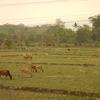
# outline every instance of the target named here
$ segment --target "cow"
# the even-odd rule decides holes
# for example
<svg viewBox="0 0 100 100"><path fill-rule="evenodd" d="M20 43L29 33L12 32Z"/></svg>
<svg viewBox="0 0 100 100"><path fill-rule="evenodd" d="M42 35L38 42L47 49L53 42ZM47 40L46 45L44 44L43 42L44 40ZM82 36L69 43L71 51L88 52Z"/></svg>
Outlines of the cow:
<svg viewBox="0 0 100 100"><path fill-rule="evenodd" d="M7 77L8 75L11 80L12 78L12 77L9 71L10 70L0 70L0 78L2 74L3 75Z"/></svg>
<svg viewBox="0 0 100 100"><path fill-rule="evenodd" d="M22 76L22 73L26 73L27 74L31 76L29 77L32 77L32 73L31 73L30 69L26 68L21 68L20 71Z"/></svg>

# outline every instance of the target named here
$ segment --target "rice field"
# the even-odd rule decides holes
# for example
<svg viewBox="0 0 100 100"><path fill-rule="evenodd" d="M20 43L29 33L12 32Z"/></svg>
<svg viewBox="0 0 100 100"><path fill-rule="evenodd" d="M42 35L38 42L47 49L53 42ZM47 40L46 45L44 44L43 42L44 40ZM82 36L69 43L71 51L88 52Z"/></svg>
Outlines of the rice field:
<svg viewBox="0 0 100 100"><path fill-rule="evenodd" d="M67 100L88 100L95 99L99 100L100 98L100 49L98 48L70 48L70 50L67 49L69 48L55 48L47 47L49 48L44 47L40 47L38 48L32 48L29 50L23 50L19 49L15 50L14 49L10 50L0 50L0 69L8 69L10 72L13 78L12 80L3 76L1 76L0 83L0 94L0 98L1 100L9 98L9 99L19 97L18 99L23 99L23 100L27 99L40 100L66 100L67 97ZM31 67L27 63L32 63L36 65L36 66L40 64L41 64L45 72L41 72L39 69L38 72L32 72L32 77L31 79L29 75L23 73L21 76L20 71L20 69L24 67L26 68L30 68ZM32 54L33 58L32 60L30 59L24 59L23 55L25 54ZM19 87L16 90L15 87ZM11 95L11 98L8 96ZM8 93L6 92L9 91ZM2 95L4 94L5 96Z"/></svg>

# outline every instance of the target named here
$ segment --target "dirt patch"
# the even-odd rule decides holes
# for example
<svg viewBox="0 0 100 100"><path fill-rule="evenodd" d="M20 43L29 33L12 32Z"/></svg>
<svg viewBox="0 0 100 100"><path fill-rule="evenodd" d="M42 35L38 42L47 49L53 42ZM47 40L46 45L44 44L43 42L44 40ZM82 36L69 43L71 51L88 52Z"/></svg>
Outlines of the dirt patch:
<svg viewBox="0 0 100 100"><path fill-rule="evenodd" d="M7 57L14 56L12 57L18 56L22 56L22 54L17 54L15 55L1 55L1 57Z"/></svg>
<svg viewBox="0 0 100 100"><path fill-rule="evenodd" d="M87 92L79 91L70 91L66 90L54 89L41 88L37 87L22 87L14 86L0 85L0 89L9 89L14 90L27 91L36 92L49 93L61 94L68 95L82 96L87 97L96 98L100 99L100 94Z"/></svg>
<svg viewBox="0 0 100 100"><path fill-rule="evenodd" d="M51 65L62 65L75 66L81 66L85 67L92 66L100 66L99 64L72 64L60 63L35 63L33 64L38 64ZM18 64L29 64L25 62L0 62L1 63L5 63Z"/></svg>

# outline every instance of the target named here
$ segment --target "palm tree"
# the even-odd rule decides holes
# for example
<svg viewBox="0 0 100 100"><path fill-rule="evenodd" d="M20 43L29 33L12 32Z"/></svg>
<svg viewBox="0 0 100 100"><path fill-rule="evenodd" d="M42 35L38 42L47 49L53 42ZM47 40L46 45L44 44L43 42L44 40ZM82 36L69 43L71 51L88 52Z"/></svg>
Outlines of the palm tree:
<svg viewBox="0 0 100 100"><path fill-rule="evenodd" d="M76 29L78 28L78 27L77 23L75 22L73 26L75 30Z"/></svg>

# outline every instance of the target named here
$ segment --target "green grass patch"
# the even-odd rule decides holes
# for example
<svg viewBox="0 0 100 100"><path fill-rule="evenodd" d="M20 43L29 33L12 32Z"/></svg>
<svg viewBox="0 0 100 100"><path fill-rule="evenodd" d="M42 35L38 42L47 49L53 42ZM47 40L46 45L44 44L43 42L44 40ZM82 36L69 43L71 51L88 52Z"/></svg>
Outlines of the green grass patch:
<svg viewBox="0 0 100 100"><path fill-rule="evenodd" d="M86 48L72 48L71 51L68 51L67 48L55 48L49 49L51 48L44 49L46 48L41 48L38 50L34 48L33 50L24 52L19 50L19 51L12 50L12 51L7 50L5 51L0 51L0 69L8 69L10 72L13 78L11 81L9 78L4 79L6 78L3 76L1 76L0 83L2 85L10 86L27 87L33 87L50 89L67 90L68 92L75 91L80 91L88 93L95 93L100 94L100 67L99 69L100 61L100 51L96 50L98 49ZM43 73L38 70L38 72L32 72L32 78L26 74L22 74L22 77L20 74L20 69L24 67L29 69L29 65L26 63L33 63L36 65L41 64L43 67L44 71ZM51 96L49 95L53 95L53 97L54 98L60 98L60 97L54 94L49 94L41 93L33 93L36 97L37 98L39 94L42 94L41 95L38 100L40 100L41 96L44 95L44 98L48 98L48 100ZM33 59L32 60L30 59L25 60L23 56L23 54L31 54L33 55ZM68 97L68 99L73 100L72 98L74 97L77 100L77 96L68 96L63 95L61 99L57 99L57 100L61 100L64 98ZM14 95L17 95L17 90L13 92L10 92ZM23 95L27 93L26 92L26 90L23 94L21 90L19 93ZM98 55L98 57L90 55L94 54ZM27 92L30 96L31 94L31 92ZM5 93L6 90L1 90ZM86 100L84 98L80 100ZM26 98L28 98L27 95ZM45 100L47 99L42 99ZM75 51L76 49L76 53ZM0 93L1 95L1 91Z"/></svg>

